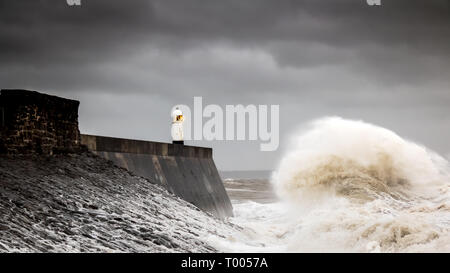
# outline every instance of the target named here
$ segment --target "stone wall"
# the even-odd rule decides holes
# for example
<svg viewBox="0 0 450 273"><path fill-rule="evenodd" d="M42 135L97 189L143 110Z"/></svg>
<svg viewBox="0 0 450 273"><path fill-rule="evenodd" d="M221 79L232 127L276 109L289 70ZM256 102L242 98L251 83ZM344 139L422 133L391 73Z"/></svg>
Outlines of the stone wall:
<svg viewBox="0 0 450 273"><path fill-rule="evenodd" d="M80 133L78 127L78 112L79 102L77 101L39 93L34 91L22 90L1 90L0 97L0 153L15 154L48 154L74 152L80 151Z"/></svg>
<svg viewBox="0 0 450 273"><path fill-rule="evenodd" d="M231 203L213 160L211 148L198 147L174 144L87 135L80 135L78 127L78 112L79 102L26 90L1 90L0 97L0 154L47 154L77 152L85 149L112 161L117 165L127 169L136 174L147 178L152 182L160 185L201 209L221 218L232 216L233 212Z"/></svg>
<svg viewBox="0 0 450 273"><path fill-rule="evenodd" d="M210 148L137 140L88 135L82 135L82 143L87 146L89 150L98 155L112 161L117 165L126 169L137 175L147 178L151 181L164 187L169 191L189 202L201 209L219 218L225 218L233 215L233 208L213 159L212 149Z"/></svg>

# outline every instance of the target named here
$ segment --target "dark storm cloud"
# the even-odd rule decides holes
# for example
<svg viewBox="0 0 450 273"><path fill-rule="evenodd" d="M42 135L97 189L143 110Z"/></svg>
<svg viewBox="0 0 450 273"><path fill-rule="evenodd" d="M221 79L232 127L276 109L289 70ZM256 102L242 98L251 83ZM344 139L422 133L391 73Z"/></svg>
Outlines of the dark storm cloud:
<svg viewBox="0 0 450 273"><path fill-rule="evenodd" d="M47 0L39 1L1 0L0 18L1 40L1 61L29 60L32 56L35 60L61 62L65 61L76 62L97 61L111 50L118 49L130 52L144 42L157 46L164 46L168 49L177 49L184 50L201 42L227 41L232 43L259 47L270 43L276 48L278 43L283 51L293 55L297 54L283 49L283 42L297 43L301 46L315 43L328 45L334 48L355 48L361 46L369 51L373 43L382 47L397 46L417 50L416 53L435 54L448 53L448 47L450 28L450 1L446 0L417 1L411 0L383 1L382 7L369 7L364 0L353 0L333 1L329 0L253 1L160 1L138 0L125 1L113 0L84 0L81 8L69 8L65 1ZM296 64L314 64L313 60L300 59ZM289 57L280 57L281 62L289 63Z"/></svg>
<svg viewBox="0 0 450 273"><path fill-rule="evenodd" d="M450 152L450 145L441 139L424 135L427 130L447 131L450 127L448 106L450 102L450 0L382 0L382 7L369 7L364 0L209 0L205 1L139 0L82 0L82 7L69 7L64 0L0 0L0 88L30 88L83 100L81 111L81 127L89 132L121 136L167 140L169 135L143 128L142 123L165 124L157 114L165 113L175 103L191 103L193 95L203 95L208 103L282 103L282 117L293 115L307 119L323 115L340 114L352 118L365 118L415 137L436 149ZM423 123L425 129L415 134L417 124L410 120L411 116ZM227 145L217 144L218 153L230 150ZM282 120L282 134L290 125L288 121ZM222 156L223 163L233 156Z"/></svg>
<svg viewBox="0 0 450 273"><path fill-rule="evenodd" d="M430 82L439 87L448 87L450 55L450 0L417 1L411 0L383 1L381 7L370 7L362 0L333 1L329 0L253 1L214 1L84 0L81 7L69 7L64 0L23 1L19 0L0 0L0 80L5 87L24 86L63 91L70 90L75 91L96 90L100 92L147 92L149 87L168 93L193 81L192 89L202 93L202 89L217 93L246 91L268 93L276 91L290 93L295 85L305 92L325 92L349 90L349 86L364 86L364 81L375 83L384 91L398 85L420 86ZM221 67L211 65L220 52L204 53L203 49L216 47L251 50L268 54L284 73L278 80L257 71L248 71L245 80L241 78L240 64ZM316 69L315 77L309 74L288 77L290 66L294 69ZM184 57L193 50L194 59ZM234 55L229 58L242 58ZM325 85L319 87L318 81Z"/></svg>
<svg viewBox="0 0 450 273"><path fill-rule="evenodd" d="M148 1L129 1L131 8L127 8L120 5L120 1L86 1L81 8L70 8L64 0L58 1L53 0L35 1L21 1L1 0L0 18L2 61L28 60L31 56L36 61L52 61L57 62L62 59L77 62L85 61L89 58L97 58L97 54L120 46L128 41L132 42L136 37L142 24L142 18L148 17L147 21L151 21L152 10Z"/></svg>

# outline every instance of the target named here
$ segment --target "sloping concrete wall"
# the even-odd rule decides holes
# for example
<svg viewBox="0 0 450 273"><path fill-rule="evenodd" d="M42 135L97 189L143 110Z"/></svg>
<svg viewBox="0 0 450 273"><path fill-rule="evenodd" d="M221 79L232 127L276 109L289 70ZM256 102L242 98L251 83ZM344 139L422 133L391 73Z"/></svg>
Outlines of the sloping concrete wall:
<svg viewBox="0 0 450 273"><path fill-rule="evenodd" d="M207 148L155 142L87 135L81 135L81 142L90 150L96 154L112 161L117 165L127 169L136 174L147 178L163 186L173 193L177 195L201 209L221 218L232 216L232 206L216 167L212 157L212 148Z"/></svg>

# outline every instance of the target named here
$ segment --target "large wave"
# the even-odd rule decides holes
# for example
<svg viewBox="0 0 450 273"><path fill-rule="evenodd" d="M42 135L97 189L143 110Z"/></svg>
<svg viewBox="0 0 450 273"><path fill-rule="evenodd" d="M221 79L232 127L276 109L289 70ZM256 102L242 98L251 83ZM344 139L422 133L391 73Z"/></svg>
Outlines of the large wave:
<svg viewBox="0 0 450 273"><path fill-rule="evenodd" d="M409 191L419 187L423 190L424 186L441 185L449 180L448 162L442 157L422 146L403 139L393 132L377 126L360 121L346 120L335 116L314 121L308 127L293 138L290 152L283 158L274 178L275 187L279 195L286 199L297 200L301 197L305 197L304 193L314 191L332 191L337 194L354 198L372 200L385 194L398 198L404 197Z"/></svg>
<svg viewBox="0 0 450 273"><path fill-rule="evenodd" d="M272 183L282 202L270 204L259 204L250 202L234 205L236 217L232 221L244 229L217 244L218 248L226 251L329 252L450 252L450 193L449 164L447 160L425 147L402 138L390 130L360 121L346 120L335 116L314 121L294 135L288 151L282 159L278 169L274 174Z"/></svg>

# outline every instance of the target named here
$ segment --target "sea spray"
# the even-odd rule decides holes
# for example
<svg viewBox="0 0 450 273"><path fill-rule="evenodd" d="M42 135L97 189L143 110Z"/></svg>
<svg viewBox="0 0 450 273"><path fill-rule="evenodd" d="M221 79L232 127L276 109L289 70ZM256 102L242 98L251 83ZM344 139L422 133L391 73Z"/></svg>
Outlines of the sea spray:
<svg viewBox="0 0 450 273"><path fill-rule="evenodd" d="M416 186L433 185L448 182L448 163L441 157L422 146L403 139L393 132L383 128L360 121L347 120L336 117L332 117L313 121L307 130L299 133L293 140L292 149L282 160L276 174L273 179L277 193L285 199L295 200L305 191L312 190L325 191L330 189L337 194L352 197L373 199L382 194L396 196L409 190L413 190Z"/></svg>
<svg viewBox="0 0 450 273"><path fill-rule="evenodd" d="M449 165L447 160L423 146L404 139L389 130L360 121L346 120L335 116L314 121L292 137L291 149L282 159L278 168L273 177L272 182L281 202L269 204L261 204L250 201L234 205L236 217L231 220L243 228L225 239L211 240L216 247L225 251L318 252L450 252L450 198Z"/></svg>

